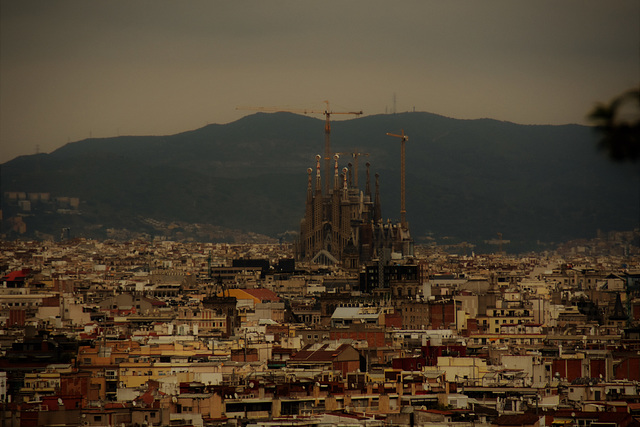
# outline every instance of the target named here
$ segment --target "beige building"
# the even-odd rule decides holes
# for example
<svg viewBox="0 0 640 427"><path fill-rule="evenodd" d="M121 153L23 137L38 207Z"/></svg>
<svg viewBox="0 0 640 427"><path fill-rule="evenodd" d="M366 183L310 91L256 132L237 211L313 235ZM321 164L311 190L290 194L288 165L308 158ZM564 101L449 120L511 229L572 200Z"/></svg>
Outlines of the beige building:
<svg viewBox="0 0 640 427"><path fill-rule="evenodd" d="M445 374L444 379L450 382L460 382L470 386L478 386L482 384L482 379L489 371L486 361L482 359L473 357L460 357L442 356L438 358L436 366L428 366L424 367L424 371L428 373L431 372L436 373L442 370Z"/></svg>

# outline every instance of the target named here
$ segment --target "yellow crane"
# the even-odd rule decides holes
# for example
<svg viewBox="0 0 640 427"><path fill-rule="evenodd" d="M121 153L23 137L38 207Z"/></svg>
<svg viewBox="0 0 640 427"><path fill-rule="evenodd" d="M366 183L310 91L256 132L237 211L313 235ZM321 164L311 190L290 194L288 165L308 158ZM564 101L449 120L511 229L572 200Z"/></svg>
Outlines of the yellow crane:
<svg viewBox="0 0 640 427"><path fill-rule="evenodd" d="M330 142L330 136L331 130L330 119L331 115L336 114L356 115L357 116L363 114L363 111L332 111L329 106L329 101L322 101L327 105L324 111L309 109L292 109L273 107L238 107L235 109L245 110L249 110L271 112L288 112L302 114L323 114L325 117L325 151L324 155L325 171L325 194L329 194L329 179L331 167L330 163L332 156Z"/></svg>
<svg viewBox="0 0 640 427"><path fill-rule="evenodd" d="M361 153L357 151L357 149L352 152L340 152L335 154L342 155L351 155L354 161L353 166L354 164L354 173L355 177L354 182L354 187L358 189L358 158L361 156L369 156L369 153Z"/></svg>
<svg viewBox="0 0 640 427"><path fill-rule="evenodd" d="M403 128L400 134L386 133L386 135L399 138L401 139L401 225L403 229L407 229L406 215L405 196L405 144L409 137L405 134Z"/></svg>

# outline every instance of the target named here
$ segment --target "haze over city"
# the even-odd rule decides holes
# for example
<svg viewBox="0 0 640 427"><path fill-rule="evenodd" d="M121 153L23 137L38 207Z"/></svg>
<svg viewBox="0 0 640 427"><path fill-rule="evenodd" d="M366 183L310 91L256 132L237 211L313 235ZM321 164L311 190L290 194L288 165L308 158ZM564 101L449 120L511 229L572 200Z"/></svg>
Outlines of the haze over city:
<svg viewBox="0 0 640 427"><path fill-rule="evenodd" d="M63 0L0 1L0 426L5 426L362 427L640 427L640 253L637 109L640 68L640 1L545 0L271 1Z"/></svg>
<svg viewBox="0 0 640 427"><path fill-rule="evenodd" d="M516 1L453 2L409 1L240 2L196 1L185 3L162 1L109 2L45 1L18 2L2 0L0 19L0 163L18 156L51 151L71 141L92 137L171 134L198 128L209 123L227 123L252 112L235 109L242 105L321 109L327 99L335 109L362 109L366 115L397 111L427 111L456 118L469 119L486 117L525 124L586 124L585 116L596 102L608 100L639 82L640 5L635 1Z"/></svg>

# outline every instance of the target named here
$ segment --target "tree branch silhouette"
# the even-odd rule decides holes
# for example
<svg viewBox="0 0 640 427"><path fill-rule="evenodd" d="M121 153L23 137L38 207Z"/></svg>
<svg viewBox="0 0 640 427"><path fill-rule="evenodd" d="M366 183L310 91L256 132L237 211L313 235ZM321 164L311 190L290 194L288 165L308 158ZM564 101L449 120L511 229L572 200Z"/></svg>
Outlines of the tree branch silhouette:
<svg viewBox="0 0 640 427"><path fill-rule="evenodd" d="M618 96L608 103L598 103L588 115L588 119L594 124L594 128L601 136L597 147L607 152L612 160L620 162L628 161L635 162L640 158L640 89L631 89Z"/></svg>

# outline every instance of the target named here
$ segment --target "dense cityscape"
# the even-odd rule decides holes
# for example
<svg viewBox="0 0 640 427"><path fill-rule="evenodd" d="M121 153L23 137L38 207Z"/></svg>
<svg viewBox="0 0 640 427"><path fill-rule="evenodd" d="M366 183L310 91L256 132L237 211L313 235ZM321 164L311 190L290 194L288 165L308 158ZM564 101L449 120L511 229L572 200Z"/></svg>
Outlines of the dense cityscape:
<svg viewBox="0 0 640 427"><path fill-rule="evenodd" d="M595 238L567 242L543 253L507 254L508 241L498 232L494 253L475 253L473 244L417 244L411 236L406 210L404 131L386 134L401 139L400 220L383 219L378 174L373 178L367 161L364 188L358 184L357 156L340 170L340 156L331 152L329 114L327 110L324 167L320 154L308 174L304 214L294 241L258 242L258 234L228 234L236 243L199 242L193 237L178 239L162 231L164 222L149 219L159 234L132 237L114 230L106 240L76 237L68 226L57 236L41 234L39 240L3 238L0 259L0 352L0 417L3 426L380 426L640 426L640 231L598 231ZM25 234L32 201L49 200L48 194L13 191L4 194L20 209L7 218L7 231ZM79 212L77 198L69 207Z"/></svg>
<svg viewBox="0 0 640 427"><path fill-rule="evenodd" d="M3 241L0 262L3 272L1 302L2 336L0 386L3 425L127 425L256 425L465 425L637 425L640 412L640 286L640 258L637 232L604 233L592 240L567 243L552 253L516 257L502 253L483 255L455 255L435 246L415 246L413 256L378 257L354 269L296 259L295 244L222 244L166 241L162 239L129 241L72 239L57 242Z"/></svg>
<svg viewBox="0 0 640 427"><path fill-rule="evenodd" d="M439 427L640 427L640 60L640 2L636 1L416 1L352 0L348 2L257 1L0 1L0 427Z"/></svg>

